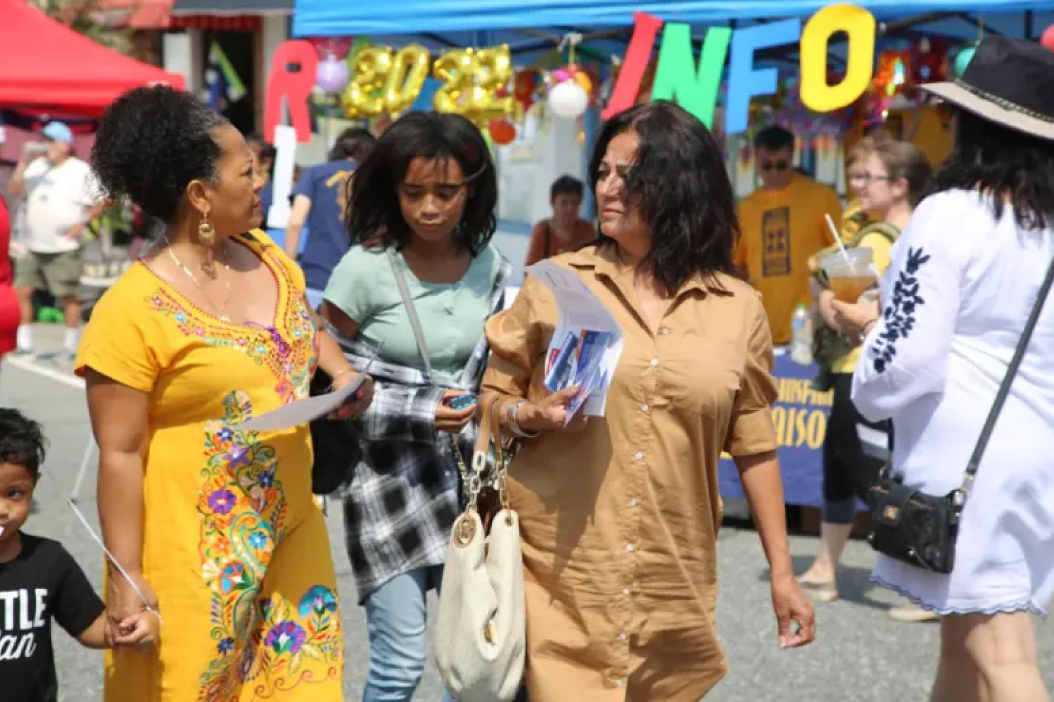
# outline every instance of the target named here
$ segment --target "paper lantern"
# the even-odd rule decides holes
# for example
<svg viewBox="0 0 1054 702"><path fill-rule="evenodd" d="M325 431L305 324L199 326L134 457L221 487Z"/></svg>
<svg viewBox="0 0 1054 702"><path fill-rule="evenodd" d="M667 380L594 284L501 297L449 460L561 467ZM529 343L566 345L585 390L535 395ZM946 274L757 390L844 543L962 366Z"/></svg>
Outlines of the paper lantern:
<svg viewBox="0 0 1054 702"><path fill-rule="evenodd" d="M349 79L349 72L347 63L330 54L324 59L318 63L316 74L316 85L325 92L333 94L341 92L348 83Z"/></svg>
<svg viewBox="0 0 1054 702"><path fill-rule="evenodd" d="M559 117L573 119L582 115L588 107L588 95L577 82L571 80L555 84L549 91L548 102L551 111Z"/></svg>

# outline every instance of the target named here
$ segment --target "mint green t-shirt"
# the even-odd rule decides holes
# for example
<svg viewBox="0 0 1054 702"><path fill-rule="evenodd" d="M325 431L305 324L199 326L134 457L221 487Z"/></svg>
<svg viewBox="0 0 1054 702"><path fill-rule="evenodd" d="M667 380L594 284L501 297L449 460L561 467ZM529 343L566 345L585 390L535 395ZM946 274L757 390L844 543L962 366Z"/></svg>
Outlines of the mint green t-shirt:
<svg viewBox="0 0 1054 702"><path fill-rule="evenodd" d="M491 311L491 296L501 260L500 255L492 245L474 258L463 278L455 283L433 283L420 281L409 268L401 256L397 257L421 323L436 382L457 383L484 330L485 323ZM359 339L374 348L384 340L380 355L384 361L414 368L424 368L391 266L384 249L366 249L356 245L345 254L332 273L324 294L325 300L337 307L359 325Z"/></svg>

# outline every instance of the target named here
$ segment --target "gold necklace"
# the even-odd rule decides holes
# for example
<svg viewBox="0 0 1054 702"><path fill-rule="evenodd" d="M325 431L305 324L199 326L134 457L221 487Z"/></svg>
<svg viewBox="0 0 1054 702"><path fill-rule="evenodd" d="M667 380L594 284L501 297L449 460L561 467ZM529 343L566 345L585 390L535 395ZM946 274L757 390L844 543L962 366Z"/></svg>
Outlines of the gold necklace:
<svg viewBox="0 0 1054 702"><path fill-rule="evenodd" d="M175 254L173 248L171 241L165 236L165 240L167 244L167 250L174 263L183 271L185 275L191 279L194 284L201 292L204 298L217 310L219 319L226 323L230 323L232 319L224 312L232 297L232 290L230 280L230 264L225 260L222 262L227 274L224 279L226 290L226 297L221 306L217 305L207 293L192 272Z"/></svg>

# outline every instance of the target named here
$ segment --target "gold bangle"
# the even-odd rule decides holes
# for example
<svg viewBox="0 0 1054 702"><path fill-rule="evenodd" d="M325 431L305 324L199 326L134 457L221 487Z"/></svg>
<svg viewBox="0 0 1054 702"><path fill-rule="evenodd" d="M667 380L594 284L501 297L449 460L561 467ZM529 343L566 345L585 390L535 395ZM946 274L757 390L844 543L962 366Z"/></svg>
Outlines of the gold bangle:
<svg viewBox="0 0 1054 702"><path fill-rule="evenodd" d="M350 365L331 377L331 384L330 388L333 388L337 379L348 373L352 372L356 372L356 368Z"/></svg>

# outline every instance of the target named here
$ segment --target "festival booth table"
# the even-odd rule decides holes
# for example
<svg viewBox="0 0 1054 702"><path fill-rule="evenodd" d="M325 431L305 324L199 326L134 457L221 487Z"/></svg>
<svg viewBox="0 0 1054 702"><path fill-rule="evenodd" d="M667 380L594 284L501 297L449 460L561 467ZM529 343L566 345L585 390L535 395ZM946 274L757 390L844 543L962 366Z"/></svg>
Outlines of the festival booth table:
<svg viewBox="0 0 1054 702"><path fill-rule="evenodd" d="M832 391L819 392L811 388L818 369L815 365L804 366L796 362L782 349L777 349L773 373L779 389L779 396L772 410L772 414L777 436L778 451L786 503L791 506L822 506L822 450L832 398ZM745 499L737 468L730 458L723 456L719 464L719 486L722 497L726 499Z"/></svg>

